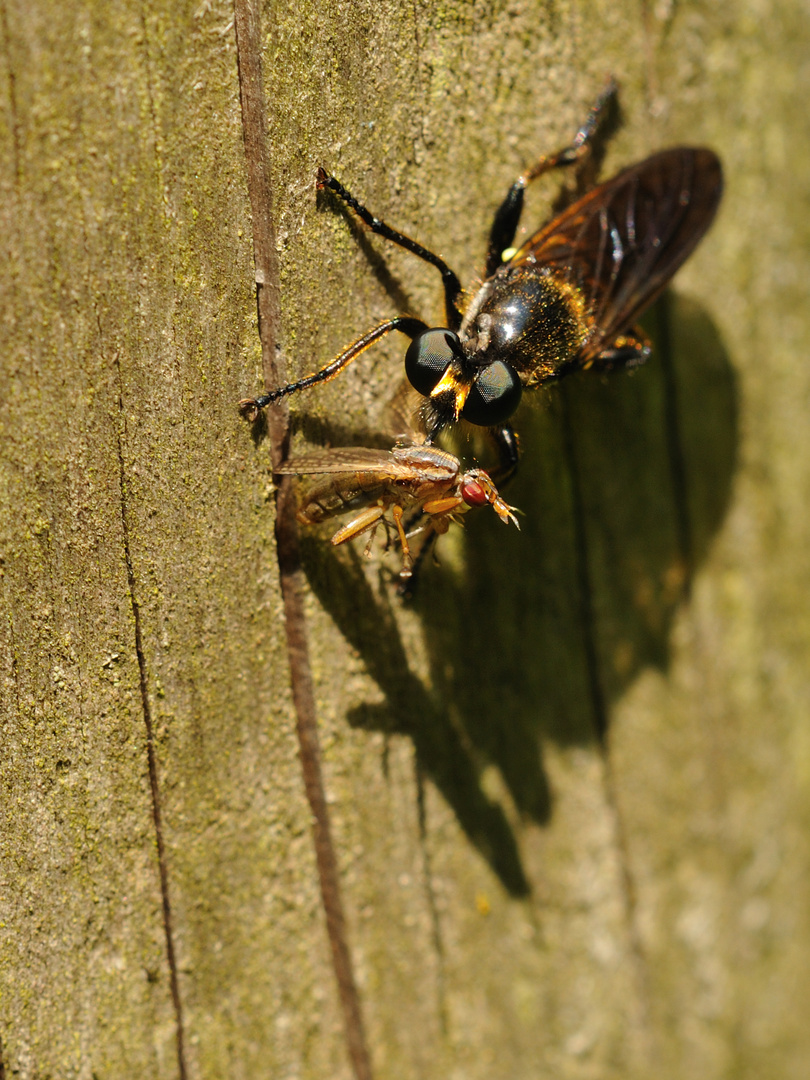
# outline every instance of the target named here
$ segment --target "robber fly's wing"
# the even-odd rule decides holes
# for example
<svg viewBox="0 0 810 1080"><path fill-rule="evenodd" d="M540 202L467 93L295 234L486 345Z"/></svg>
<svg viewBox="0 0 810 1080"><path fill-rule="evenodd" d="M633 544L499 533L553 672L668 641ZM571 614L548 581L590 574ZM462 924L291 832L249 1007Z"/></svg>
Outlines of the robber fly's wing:
<svg viewBox="0 0 810 1080"><path fill-rule="evenodd" d="M722 192L722 168L716 155L708 149L682 147L662 151L618 174L611 180L593 189L534 234L515 254L507 265L530 265L548 269L580 291L593 326L577 360L587 364L610 346L617 336L630 327L659 294L699 242L713 220Z"/></svg>
<svg viewBox="0 0 810 1080"><path fill-rule="evenodd" d="M383 478L395 479L403 468L389 451L375 448L357 447L328 448L291 458L278 467L275 471L282 474L311 475L323 474L379 473Z"/></svg>

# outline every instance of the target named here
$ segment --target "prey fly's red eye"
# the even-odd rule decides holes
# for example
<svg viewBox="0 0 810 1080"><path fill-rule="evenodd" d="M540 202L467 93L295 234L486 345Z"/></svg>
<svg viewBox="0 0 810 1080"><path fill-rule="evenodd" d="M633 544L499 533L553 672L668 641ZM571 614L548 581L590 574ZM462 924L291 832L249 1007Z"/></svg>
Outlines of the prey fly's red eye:
<svg viewBox="0 0 810 1080"><path fill-rule="evenodd" d="M461 487L461 494L464 501L470 506L482 506L488 501L486 492L482 484L478 480L466 480Z"/></svg>

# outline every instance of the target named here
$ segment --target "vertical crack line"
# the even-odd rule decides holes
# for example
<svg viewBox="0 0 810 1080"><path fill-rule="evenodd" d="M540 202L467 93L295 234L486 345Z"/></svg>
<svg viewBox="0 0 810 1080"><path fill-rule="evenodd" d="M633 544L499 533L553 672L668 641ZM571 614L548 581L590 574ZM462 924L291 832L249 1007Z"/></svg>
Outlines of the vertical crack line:
<svg viewBox="0 0 810 1080"><path fill-rule="evenodd" d="M21 141L16 89L16 77L12 61L11 44L7 6L4 0L0 0L0 29L2 33L8 68L8 88L14 156L15 192L19 200L19 195L21 187Z"/></svg>
<svg viewBox="0 0 810 1080"><path fill-rule="evenodd" d="M575 539L574 543L580 610L592 711L602 764L605 801L612 820L612 828L619 869L626 933L636 977L638 1009L636 1023L639 1036L638 1051L641 1062L650 1062L649 989L648 968L638 923L637 892L631 866L626 830L619 802L615 775L610 750L607 706L600 676L596 640L596 627L593 606L593 585L588 564L587 532L580 474L578 466L566 386L560 390L564 451L571 483Z"/></svg>
<svg viewBox="0 0 810 1080"><path fill-rule="evenodd" d="M422 854L425 891L431 924L432 941L436 957L437 969L436 977L437 985L437 1002L441 1033L446 1040L449 1033L448 1016L445 987L445 951L438 908L433 883L433 875L432 862L427 839L427 818L425 777L419 762L415 759L415 771L419 836Z"/></svg>
<svg viewBox="0 0 810 1080"><path fill-rule="evenodd" d="M567 389L562 386L560 394L563 436L563 447L571 485L571 497L574 532L574 543L580 622L582 628L586 667L595 733L602 753L605 754L607 731L607 712L598 663L593 605L593 589L588 562L587 540L584 508L571 421Z"/></svg>
<svg viewBox="0 0 810 1080"><path fill-rule="evenodd" d="M264 379L268 386L280 385L281 380L277 356L277 331L280 321L280 277L268 166L269 154L261 58L261 34L258 15L250 0L234 0L234 26L249 198L251 204L257 304ZM268 415L273 463L278 464L288 434L287 411L285 406Z"/></svg>
<svg viewBox="0 0 810 1080"><path fill-rule="evenodd" d="M371 1080L372 1074L359 999L348 942L337 863L323 781L313 682L309 660L300 571L294 562L297 558L297 536L294 532L296 551L289 550L289 522L294 522L295 496L291 486L285 485L278 498L277 539L293 699L296 713L296 727L304 786L313 819L313 838L327 932L343 1015L347 1051L357 1080Z"/></svg>
<svg viewBox="0 0 810 1080"><path fill-rule="evenodd" d="M275 534L291 684L303 781L313 821L313 838L324 914L342 1011L347 1051L356 1080L371 1080L372 1072L344 916L337 863L323 781L313 679L310 665L294 495L291 476L284 476L277 487ZM268 168L269 154L261 57L262 39L258 13L250 0L234 0L234 24L248 191L251 206L259 330L265 383L269 387L280 383L277 334L280 318L279 271ZM286 404L268 410L268 429L273 466L285 458L290 436Z"/></svg>
<svg viewBox="0 0 810 1080"><path fill-rule="evenodd" d="M178 1072L180 1080L186 1080L187 1074L185 1059L183 1013L175 951L167 865L162 825L160 795L154 737L154 726L148 688L148 674L143 641L140 609L131 554L127 487L125 474L124 443L126 436L126 419L124 411L120 359L117 355L115 361L118 380L118 404L119 408L118 449L121 522L130 602L134 623L135 645L138 664L141 702L146 735L147 761L152 801L152 810L157 852L167 959L170 979L170 989L175 1013Z"/></svg>
<svg viewBox="0 0 810 1080"><path fill-rule="evenodd" d="M677 379L671 337L671 294L667 289L656 303L656 351L663 376L665 395L664 417L665 435L673 494L678 551L683 564L686 598L688 599L694 567L692 522L689 511L687 473L683 444L681 437Z"/></svg>
<svg viewBox="0 0 810 1080"><path fill-rule="evenodd" d="M636 1026L638 1033L637 1052L641 1071L647 1072L652 1059L651 994L648 963L639 928L637 890L632 870L626 829L618 795L615 772L607 743L603 751L603 768L605 796L612 818L614 841L616 845L624 906L625 924L635 975L637 994Z"/></svg>
<svg viewBox="0 0 810 1080"><path fill-rule="evenodd" d="M158 193L158 200L165 218L169 217L166 201L166 191L163 179L164 170L161 149L162 139L155 104L152 63L149 50L150 44L149 29L145 10L141 8L141 24L144 61L146 72L146 86L152 137L153 141L153 156Z"/></svg>

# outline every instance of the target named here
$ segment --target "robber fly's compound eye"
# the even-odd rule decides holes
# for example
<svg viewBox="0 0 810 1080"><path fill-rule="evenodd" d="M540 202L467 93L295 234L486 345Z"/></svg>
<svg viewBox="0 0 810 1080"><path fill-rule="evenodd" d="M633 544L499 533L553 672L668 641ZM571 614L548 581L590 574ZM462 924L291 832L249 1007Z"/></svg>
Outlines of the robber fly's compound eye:
<svg viewBox="0 0 810 1080"><path fill-rule="evenodd" d="M522 394L522 385L515 369L503 361L498 360L484 367L474 381L461 414L462 418L475 425L486 426L501 424L510 418L517 408Z"/></svg>
<svg viewBox="0 0 810 1080"><path fill-rule="evenodd" d="M413 339L406 353L405 362L406 374L412 386L425 397L429 396L444 374L447 368L456 355L462 353L458 336L444 328L428 329Z"/></svg>

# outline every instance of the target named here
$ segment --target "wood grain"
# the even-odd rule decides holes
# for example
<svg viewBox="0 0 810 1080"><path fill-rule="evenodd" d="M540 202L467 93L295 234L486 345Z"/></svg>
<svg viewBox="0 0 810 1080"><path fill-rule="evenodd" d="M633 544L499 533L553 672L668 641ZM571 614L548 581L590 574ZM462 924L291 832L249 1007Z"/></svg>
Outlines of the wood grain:
<svg viewBox="0 0 810 1080"><path fill-rule="evenodd" d="M806 24L801 5L765 4L754 22L745 5L421 4L269 5L260 12L273 225L280 278L278 360L292 376L308 373L377 321L401 311L436 320L442 300L435 272L360 231L313 186L317 165L327 167L376 213L440 252L467 281L481 265L492 211L524 164L570 137L609 70L621 81L624 124L607 147L607 173L668 144L708 144L721 153L729 182L720 220L648 324L658 350L634 376L577 377L532 397L518 417L525 461L508 498L524 510L520 534L482 513L442 549L414 606L402 608L380 563L303 536L304 596L327 795L374 1074L379 1078L803 1077L808 1051L810 741L807 737L809 536L808 191ZM0 846L0 1035L5 1076L349 1078L350 1069L299 765L275 543L269 440L252 439L235 403L264 389L255 289L254 240L231 5L4 1L0 10L0 718L3 734ZM374 442L401 371L401 348L391 340L337 380L291 403L296 448L310 441ZM526 225L537 225L555 191L553 183L532 193Z"/></svg>

